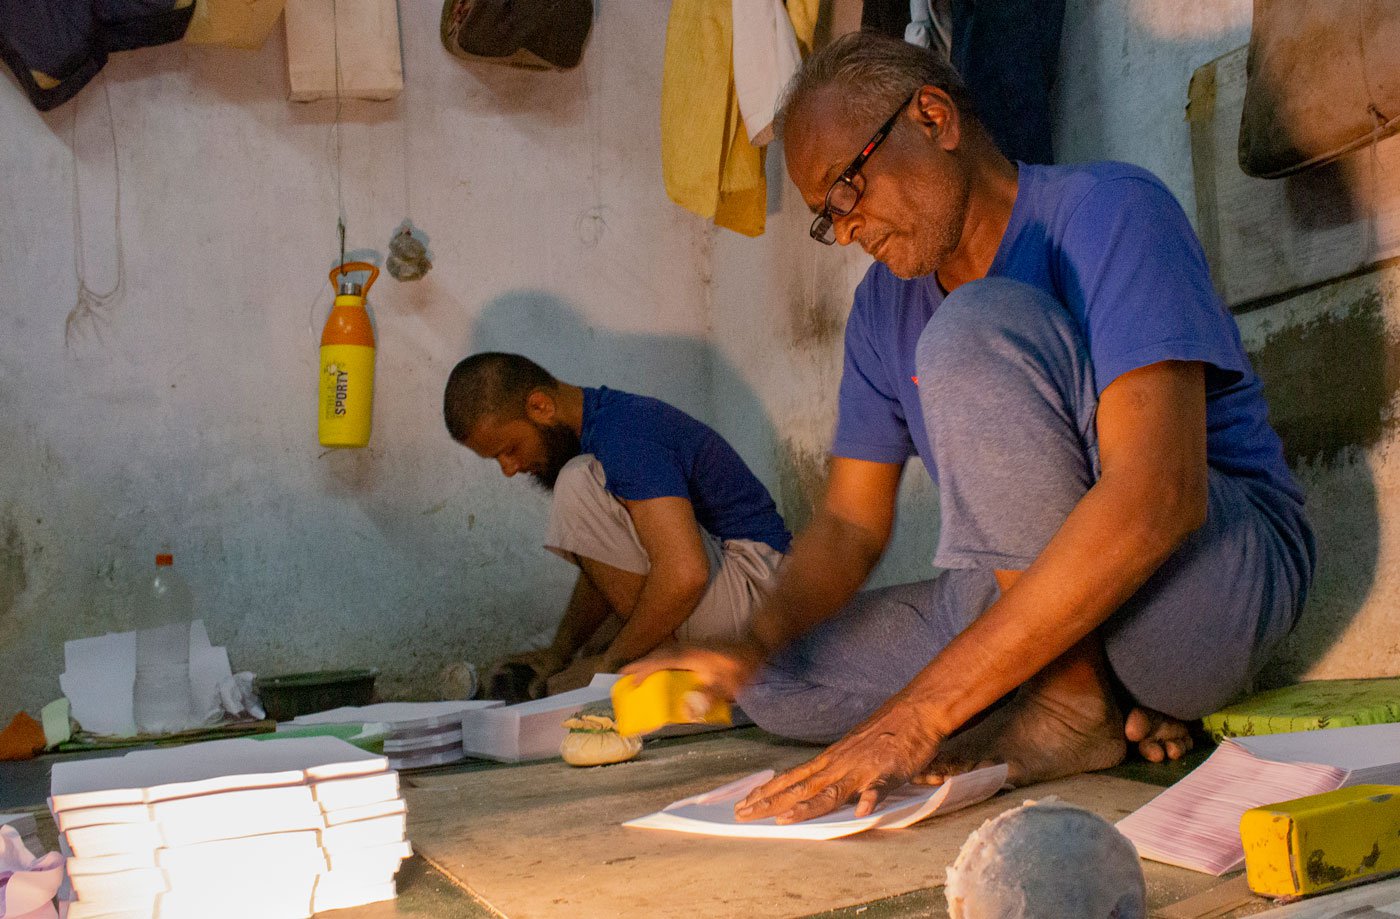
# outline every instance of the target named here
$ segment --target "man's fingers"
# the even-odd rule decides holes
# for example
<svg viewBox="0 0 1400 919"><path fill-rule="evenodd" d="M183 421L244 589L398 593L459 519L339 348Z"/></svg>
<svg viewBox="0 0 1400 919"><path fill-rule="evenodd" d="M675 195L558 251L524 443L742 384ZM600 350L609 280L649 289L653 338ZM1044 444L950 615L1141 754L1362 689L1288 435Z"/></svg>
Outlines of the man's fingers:
<svg viewBox="0 0 1400 919"><path fill-rule="evenodd" d="M855 810L855 816L860 817L868 816L878 805L882 797L882 789L872 787L861 792Z"/></svg>
<svg viewBox="0 0 1400 919"><path fill-rule="evenodd" d="M777 776L750 792L736 807L736 813L783 792L800 783L823 768L824 760L819 756Z"/></svg>
<svg viewBox="0 0 1400 919"><path fill-rule="evenodd" d="M785 812L778 815L776 822L780 824L791 824L823 816L842 806L851 796L851 782L848 777L827 785L816 793L799 801Z"/></svg>

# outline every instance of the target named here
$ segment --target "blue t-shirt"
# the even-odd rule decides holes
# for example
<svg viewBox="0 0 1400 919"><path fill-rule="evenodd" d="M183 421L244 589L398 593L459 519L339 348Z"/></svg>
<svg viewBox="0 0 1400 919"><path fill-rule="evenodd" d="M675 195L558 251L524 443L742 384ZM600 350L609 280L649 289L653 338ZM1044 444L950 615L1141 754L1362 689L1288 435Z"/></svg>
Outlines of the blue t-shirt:
<svg viewBox="0 0 1400 919"><path fill-rule="evenodd" d="M1236 324L1213 289L1204 255L1186 216L1167 188L1149 172L1128 164L1107 162L1068 166L1019 165L1018 190L1010 221L987 275L1015 279L1044 290L1066 305L1081 327L1087 344L1099 393L1123 373L1161 361L1198 361L1206 365L1208 463L1227 474L1268 482L1301 503L1302 495L1286 464L1279 439L1269 424L1261 385L1244 351ZM833 455L898 464L918 452L937 482L918 397L914 354L918 338L944 297L934 274L904 281L876 262L858 287L846 332L844 370Z"/></svg>
<svg viewBox="0 0 1400 919"><path fill-rule="evenodd" d="M593 454L604 470L607 491L624 500L644 500L661 497L682 497L691 501L699 525L720 540L745 539L765 543L780 552L786 552L792 539L770 495L732 447L710 427L660 400L609 389L585 387L581 440L583 452Z"/></svg>

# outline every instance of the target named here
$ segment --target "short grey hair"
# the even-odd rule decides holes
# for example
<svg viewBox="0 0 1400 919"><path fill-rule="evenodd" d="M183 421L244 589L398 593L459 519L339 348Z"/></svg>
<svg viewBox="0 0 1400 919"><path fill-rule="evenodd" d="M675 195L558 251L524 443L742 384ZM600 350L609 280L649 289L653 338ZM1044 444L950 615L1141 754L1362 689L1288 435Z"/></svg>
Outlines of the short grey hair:
<svg viewBox="0 0 1400 919"><path fill-rule="evenodd" d="M888 117L899 103L923 86L931 85L947 93L960 113L975 120L971 97L958 72L937 52L872 31L860 31L845 35L808 57L785 90L776 121L776 130L781 137L790 113L804 106L810 97L829 86L840 86L846 112L850 117L870 121L872 128Z"/></svg>

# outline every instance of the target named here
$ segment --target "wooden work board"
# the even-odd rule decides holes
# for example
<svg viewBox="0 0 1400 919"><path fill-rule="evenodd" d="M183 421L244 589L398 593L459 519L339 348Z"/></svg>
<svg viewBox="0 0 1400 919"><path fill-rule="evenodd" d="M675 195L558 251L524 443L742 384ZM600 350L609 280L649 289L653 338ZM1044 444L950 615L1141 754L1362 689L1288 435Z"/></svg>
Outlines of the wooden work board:
<svg viewBox="0 0 1400 919"><path fill-rule="evenodd" d="M865 903L939 885L968 834L985 820L1028 799L1056 798L1084 806L1113 822L1154 797L1159 787L1094 773L1005 793L979 805L899 831L875 831L829 842L746 840L704 837L621 827L622 822L764 768L787 768L809 758L817 749L778 741L753 728L651 745L635 761L607 767L577 770L557 760L481 771L406 777L410 836L416 851L490 907L510 919L541 917L797 917ZM1177 902L1219 885L1222 879L1145 862L1151 906Z"/></svg>

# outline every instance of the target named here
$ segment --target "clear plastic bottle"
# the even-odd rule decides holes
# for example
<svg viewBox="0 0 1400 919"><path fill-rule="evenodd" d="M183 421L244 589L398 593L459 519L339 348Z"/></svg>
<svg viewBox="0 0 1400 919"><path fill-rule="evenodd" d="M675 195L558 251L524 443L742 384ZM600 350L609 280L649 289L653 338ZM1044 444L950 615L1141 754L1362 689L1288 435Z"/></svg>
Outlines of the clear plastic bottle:
<svg viewBox="0 0 1400 919"><path fill-rule="evenodd" d="M136 674L134 688L134 715L137 727L143 733L168 733L194 727L193 706L189 667L190 624L193 618L192 594L182 578L174 571L172 554L163 553L156 556L156 569L136 635Z"/></svg>

